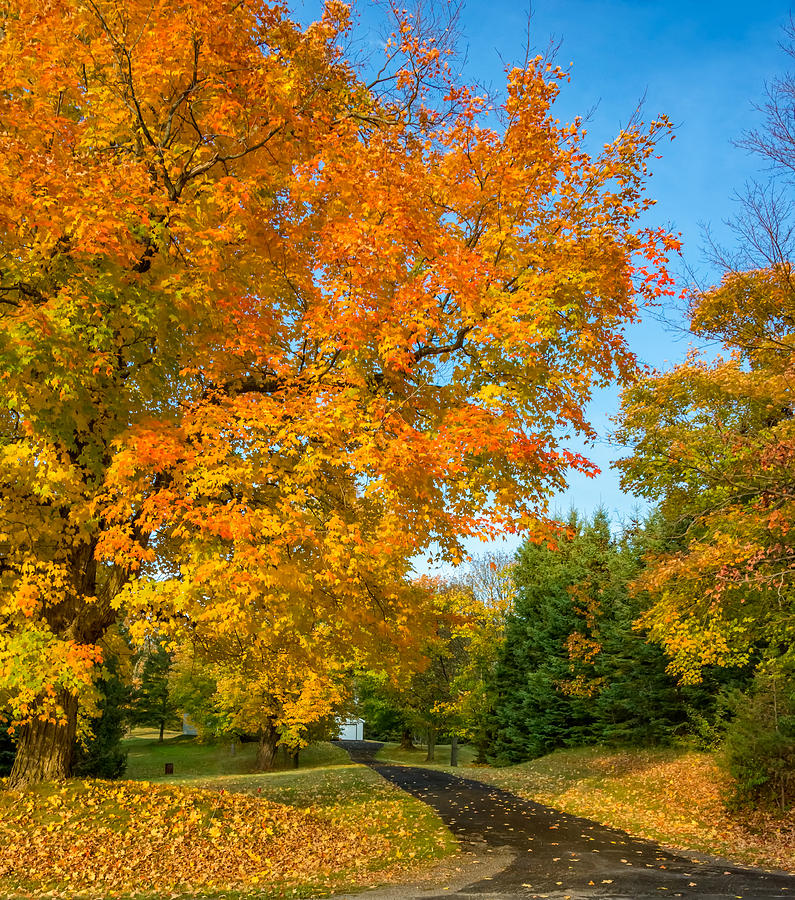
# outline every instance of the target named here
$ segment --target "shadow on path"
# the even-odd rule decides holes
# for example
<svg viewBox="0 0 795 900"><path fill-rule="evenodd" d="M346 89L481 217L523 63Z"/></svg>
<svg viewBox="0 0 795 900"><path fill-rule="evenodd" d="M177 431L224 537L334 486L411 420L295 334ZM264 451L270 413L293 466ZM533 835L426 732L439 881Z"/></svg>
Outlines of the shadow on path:
<svg viewBox="0 0 795 900"><path fill-rule="evenodd" d="M380 764L373 758L382 743L341 741L338 745L347 750L355 762L366 764L388 780L432 807L458 839L465 854L482 857L485 852L498 852L503 866L487 877L480 876L475 865L467 884L467 855L458 858L464 878L444 891L403 885L368 893L366 897L434 900L441 897L502 898L612 898L618 900L677 897L705 900L767 900L771 898L795 898L795 876L739 867L716 860L696 861L588 820L559 812L485 783L441 771L409 766Z"/></svg>

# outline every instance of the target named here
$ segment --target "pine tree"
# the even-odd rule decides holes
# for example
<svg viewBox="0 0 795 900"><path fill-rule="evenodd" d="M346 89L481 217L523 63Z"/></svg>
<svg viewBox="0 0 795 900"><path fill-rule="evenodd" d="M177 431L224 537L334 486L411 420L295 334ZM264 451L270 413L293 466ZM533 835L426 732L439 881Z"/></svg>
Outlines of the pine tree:
<svg viewBox="0 0 795 900"><path fill-rule="evenodd" d="M633 596L629 586L640 569L645 545L656 533L655 528L613 539L607 515L599 510L589 522L572 515L568 522L568 535L560 539L556 548L527 543L520 552L514 572L517 594L495 680L497 724L494 753L499 762L514 762L535 757L560 747L597 743L648 745L666 743L686 728L689 706L706 707L713 697L702 689L680 687L666 669L668 661L660 646L648 643L645 635L634 626L643 609L644 596Z"/></svg>
<svg viewBox="0 0 795 900"><path fill-rule="evenodd" d="M159 729L159 741L163 742L166 726L175 724L178 719L178 710L169 688L169 676L172 665L172 654L156 642L149 639L139 654L138 664L140 668L140 681L133 695L132 719L136 724L149 725Z"/></svg>
<svg viewBox="0 0 795 900"><path fill-rule="evenodd" d="M565 647L567 639L578 625L568 588L576 581L577 537L561 539L558 550L528 542L520 549L514 571L516 589L515 606L508 618L505 643L495 673L495 711L496 729L493 753L500 762L515 762L539 756L558 746L586 739L589 719L586 707L581 698L565 695L557 686L570 676L569 659ZM579 519L573 514L567 524L576 535L582 527Z"/></svg>

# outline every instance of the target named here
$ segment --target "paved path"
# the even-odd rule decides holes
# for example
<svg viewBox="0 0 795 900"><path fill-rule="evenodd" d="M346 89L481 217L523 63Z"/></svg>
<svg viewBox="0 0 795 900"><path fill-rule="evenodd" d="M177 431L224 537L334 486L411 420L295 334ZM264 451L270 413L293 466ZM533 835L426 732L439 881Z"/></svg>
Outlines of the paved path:
<svg viewBox="0 0 795 900"><path fill-rule="evenodd" d="M441 771L409 766L384 765L374 761L373 754L382 745L371 742L340 742L356 761L369 765L380 775L433 807L458 839L464 852L434 880L434 887L393 886L361 895L369 900L438 900L443 897L474 898L478 900L531 900L535 898L637 900L666 897L679 897L703 900L769 900L773 898L795 898L795 877L733 866L713 859L699 862L665 850L656 845L581 818L561 813L487 784Z"/></svg>

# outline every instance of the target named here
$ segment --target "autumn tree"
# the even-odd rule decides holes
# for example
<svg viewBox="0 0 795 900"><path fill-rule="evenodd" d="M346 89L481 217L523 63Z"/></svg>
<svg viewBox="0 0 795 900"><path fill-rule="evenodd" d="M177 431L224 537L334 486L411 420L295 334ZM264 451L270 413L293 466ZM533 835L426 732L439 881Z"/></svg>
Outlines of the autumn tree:
<svg viewBox="0 0 795 900"><path fill-rule="evenodd" d="M403 660L400 668L382 666L360 674L357 683L357 706L367 722L369 731L373 728L385 738L389 732L400 732L402 749L411 749L413 732L423 732L427 739L427 761L435 759L435 744L439 735L449 735L452 740L452 759L456 759L458 736L473 739L480 752L490 713L490 699L486 693L486 675L496 655L501 638L505 610L500 598L491 593L486 602L471 589L468 576L459 581L425 578L420 583L431 594L428 606L433 612L433 622L422 640L415 660ZM487 577L493 588L505 589L496 571L486 576L482 567L470 567L469 576Z"/></svg>
<svg viewBox="0 0 795 900"><path fill-rule="evenodd" d="M466 590L461 591L463 620L456 626L464 649L454 676L447 708L455 733L468 740L476 750L476 762L485 764L494 736L494 676L504 644L507 621L513 607L515 588L513 577L514 562L512 557L504 553L489 553L480 555L471 560L461 583Z"/></svg>
<svg viewBox="0 0 795 900"><path fill-rule="evenodd" d="M427 761L433 760L436 740L440 732L447 733L455 729L454 682L466 657L467 639L465 632L475 624L464 609L470 599L457 586L447 584L439 579L423 578L422 584L429 594L428 608L432 610L432 620L426 629L413 661L403 660L400 667L378 665L360 673L357 679L357 706L367 722L382 732L399 731L402 749L413 749L413 733L423 733L427 741Z"/></svg>
<svg viewBox="0 0 795 900"><path fill-rule="evenodd" d="M735 248L713 247L714 261L725 269L720 283L705 290L692 290L689 300L690 331L709 352L693 351L684 363L666 372L652 372L624 393L618 438L632 453L619 463L624 486L659 503L662 514L670 523L678 523L683 537L679 544L651 557L641 584L657 599L646 619L653 633L671 655L673 668L684 680L697 680L704 664L734 665L748 662L758 651L772 659L789 654L793 645L795 549L792 538L795 512L791 465L795 456L795 395L792 384L795 337L795 290L792 277L795 246L792 211L795 165L795 76L788 74L773 81L768 90L764 127L745 136L740 144L759 155L771 173L771 179L751 184L740 197L740 212L733 224ZM787 34L795 39L795 26Z"/></svg>
<svg viewBox="0 0 795 900"><path fill-rule="evenodd" d="M720 347L720 355L694 351L684 363L666 372L652 372L624 394L618 437L631 452L620 464L624 485L657 501L665 519L680 526L679 544L648 555L648 565L637 587L646 590L654 601L643 620L671 657L671 669L684 681L699 681L707 664L756 668L750 691L733 703L737 716L729 728L724 758L735 783L735 799L744 803L776 802L783 810L795 797L791 768L795 753L793 719L795 623L795 544L793 540L795 517L792 466L795 455L795 395L793 391L795 324L793 197L795 165L795 76L787 74L770 83L762 128L744 136L740 144L760 156L771 177L751 184L740 197L740 213L732 225L736 242L729 250L713 245L713 255L725 272L719 284L690 294L690 330L701 343ZM788 55L795 56L795 24L790 23Z"/></svg>
<svg viewBox="0 0 795 900"><path fill-rule="evenodd" d="M277 750L280 745L294 753L309 742L310 726L331 716L349 694L349 673L340 667L339 659L333 656L334 648L316 635L311 648L320 655L310 658L300 647L285 640L285 634L248 637L248 641L212 638L203 645L187 642L178 648L169 687L173 703L199 727L200 734L214 737L256 735L259 742L254 766L260 771L267 771L274 766ZM349 660L356 659L353 648ZM295 665L298 660L304 661L302 667Z"/></svg>
<svg viewBox="0 0 795 900"><path fill-rule="evenodd" d="M423 621L418 598L405 586L410 556L432 545L455 561L462 538L518 528L544 515L546 498L572 468L592 472L594 467L560 443L565 432L591 433L582 411L594 386L628 374L634 365L620 329L636 315L636 296L668 290L663 258L671 239L640 229L646 167L665 123L633 123L594 157L586 153L582 124L560 125L551 107L567 75L540 58L508 71L504 100L494 108L451 74L444 47L401 13L378 75L368 78L340 49L352 27L347 6L328 0L320 20L302 29L281 2L176 0L21 0L0 7L0 317L0 579L0 678L19 728L12 787L68 774L80 696L98 672L101 636L117 619L128 618L133 635L253 643L267 656L269 635L290 635L294 673L317 672L315 642L338 648L410 644Z"/></svg>

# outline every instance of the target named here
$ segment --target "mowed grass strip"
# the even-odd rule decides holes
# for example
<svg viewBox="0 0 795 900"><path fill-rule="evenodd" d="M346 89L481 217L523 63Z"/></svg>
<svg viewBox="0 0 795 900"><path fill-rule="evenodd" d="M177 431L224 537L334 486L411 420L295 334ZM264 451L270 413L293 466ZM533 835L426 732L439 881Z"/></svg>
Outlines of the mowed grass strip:
<svg viewBox="0 0 795 900"><path fill-rule="evenodd" d="M454 772L457 767L450 766L450 758L451 746L446 744L437 744L435 748L434 760L426 763L427 747L419 745L411 750L402 749L397 743L387 743L376 753L376 761L389 764L416 765L436 769L449 769ZM476 751L470 744L461 744L458 748L458 766L468 766L472 765L476 755Z"/></svg>
<svg viewBox="0 0 795 900"><path fill-rule="evenodd" d="M795 868L795 809L784 817L769 812L731 813L723 802L729 786L711 754L672 749L642 750L612 750L599 747L561 750L525 764L495 769L469 769L468 775L561 810L579 815L657 842L674 849L719 856L735 862L793 872Z"/></svg>
<svg viewBox="0 0 795 900"><path fill-rule="evenodd" d="M166 753L175 764L175 777L152 782L75 780L59 785L44 785L21 794L0 793L0 897L160 897L165 896L260 897L311 896L389 881L456 850L453 837L428 807L393 787L367 768L351 764L347 754L328 744L304 755L307 761L324 759L326 765L272 773L240 772L241 752L180 738L160 744L137 744L133 771L158 764ZM204 775L203 756L216 774Z"/></svg>
<svg viewBox="0 0 795 900"><path fill-rule="evenodd" d="M166 781L171 782L200 777L251 773L254 769L257 746L256 742L241 743L228 741L202 742L195 737L174 735L161 742L156 741L156 732L138 728L122 744L127 753L127 766L125 777L129 780ZM302 750L299 755L300 768L350 764L350 758L345 751L328 742L319 742ZM294 771L293 763L280 752L276 759L276 769ZM174 764L174 775L165 776L165 763Z"/></svg>

